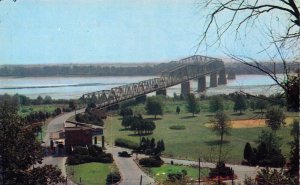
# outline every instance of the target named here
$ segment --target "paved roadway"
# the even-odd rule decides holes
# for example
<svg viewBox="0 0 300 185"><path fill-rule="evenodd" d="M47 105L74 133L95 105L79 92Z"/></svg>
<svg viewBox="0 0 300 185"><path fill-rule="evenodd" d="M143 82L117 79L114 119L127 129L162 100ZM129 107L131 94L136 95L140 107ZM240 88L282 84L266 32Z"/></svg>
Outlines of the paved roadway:
<svg viewBox="0 0 300 185"><path fill-rule="evenodd" d="M122 178L120 185L139 185L140 183L141 177L142 175L142 185L154 185L154 179L145 174L138 166L133 159L134 159L135 155L131 157L127 158L121 157L118 156L118 152L126 150L130 153L132 151L122 148L118 147L114 147L108 146L107 148L107 152L112 153L113 157L118 168L121 174Z"/></svg>
<svg viewBox="0 0 300 185"><path fill-rule="evenodd" d="M75 114L75 112L69 112L71 113L66 113L59 116L51 120L47 126L46 133L44 139L45 144L46 146L50 146L50 135L52 132L56 132L62 130L63 128L63 123L69 118ZM48 157L44 157L41 165L49 164L56 165L61 171L63 176L66 177L66 169L65 167L66 157L47 156ZM68 181L67 185L73 185L76 183L74 183L69 180ZM76 111L79 113L84 112L84 109L83 109Z"/></svg>

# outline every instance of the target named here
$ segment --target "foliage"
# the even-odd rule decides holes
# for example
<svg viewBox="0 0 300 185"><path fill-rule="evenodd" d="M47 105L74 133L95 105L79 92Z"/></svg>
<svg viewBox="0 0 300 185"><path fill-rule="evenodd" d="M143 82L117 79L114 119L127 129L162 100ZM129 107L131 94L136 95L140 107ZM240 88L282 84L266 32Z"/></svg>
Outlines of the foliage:
<svg viewBox="0 0 300 185"><path fill-rule="evenodd" d="M244 159L248 161L252 161L253 159L252 160L253 155L253 151L251 146L250 143L247 142L244 149Z"/></svg>
<svg viewBox="0 0 300 185"><path fill-rule="evenodd" d="M130 128L129 129L134 131L138 133L139 135L146 134L152 134L154 129L156 128L155 123L151 120L143 119L141 115L137 116L127 116L123 117L122 123L122 127L123 125L126 129Z"/></svg>
<svg viewBox="0 0 300 185"><path fill-rule="evenodd" d="M152 138L151 140L148 138L143 137L141 140L140 146L139 148L140 152L142 152L146 154L147 155L160 155L165 149L165 145L163 140L161 140L157 141L157 144L155 144L155 138Z"/></svg>
<svg viewBox="0 0 300 185"><path fill-rule="evenodd" d="M295 179L296 182L298 182L299 178L299 120L294 120L292 127L291 134L292 135L294 140L293 141L291 144L290 158L289 160L288 173L291 177Z"/></svg>
<svg viewBox="0 0 300 185"><path fill-rule="evenodd" d="M72 150L72 155L67 158L67 164L70 165L74 165L86 163L91 162L111 163L113 162L113 158L111 154L103 152L102 148L95 145L92 145L87 148L83 147L75 147L73 151Z"/></svg>
<svg viewBox="0 0 300 185"><path fill-rule="evenodd" d="M146 108L147 114L154 115L156 120L156 115L163 115L163 107L161 99L158 98L160 97L148 97L146 101L145 110Z"/></svg>
<svg viewBox="0 0 300 185"><path fill-rule="evenodd" d="M43 153L40 143L36 140L33 126L29 125L25 125L21 118L17 114L16 107L10 105L6 103L0 105L0 153L2 165L2 173L6 175L3 176L3 184L17 184L21 182L25 184L56 184L64 181L60 171L55 167L51 165L42 166L37 168L31 168L34 164L39 163L41 164Z"/></svg>
<svg viewBox="0 0 300 185"><path fill-rule="evenodd" d="M121 108L120 115L121 116L123 117L128 116L132 116L133 114L133 112L131 108L125 107L126 108Z"/></svg>
<svg viewBox="0 0 300 185"><path fill-rule="evenodd" d="M223 111L224 107L223 98L219 96L214 96L210 98L209 103L209 108L210 112L212 112Z"/></svg>
<svg viewBox="0 0 300 185"><path fill-rule="evenodd" d="M192 113L194 117L194 114L200 112L200 108L199 103L196 98L194 94L189 94L187 98L187 108L188 112Z"/></svg>
<svg viewBox="0 0 300 185"><path fill-rule="evenodd" d="M269 126L273 131L277 131L280 128L285 125L285 116L283 112L280 108L276 107L271 107L267 110L266 117L266 122L267 126Z"/></svg>
<svg viewBox="0 0 300 185"><path fill-rule="evenodd" d="M216 132L219 136L220 134L220 141L219 154L219 158L218 162L220 163L221 162L222 146L223 142L223 138L224 134L229 135L229 132L231 128L231 125L229 123L229 119L227 115L223 112L217 112L215 118L212 122L213 122L212 131Z"/></svg>
<svg viewBox="0 0 300 185"><path fill-rule="evenodd" d="M176 108L176 113L179 114L180 112L180 107L178 105Z"/></svg>
<svg viewBox="0 0 300 185"><path fill-rule="evenodd" d="M234 111L240 111L240 115L241 113L241 112L246 110L247 108L247 104L244 96L240 94L235 94L235 96L233 100L234 100Z"/></svg>
<svg viewBox="0 0 300 185"><path fill-rule="evenodd" d="M104 123L101 117L102 115L99 114L99 113L91 111L90 111L88 112L87 112L83 114L76 114L75 120L78 122L80 122L90 124L101 126L105 125L104 124Z"/></svg>
<svg viewBox="0 0 300 185"><path fill-rule="evenodd" d="M178 181L182 183L187 180L185 179L187 175L187 171L185 170L180 171L182 172L173 173L169 173L168 176L168 181L173 182L174 182Z"/></svg>
<svg viewBox="0 0 300 185"><path fill-rule="evenodd" d="M125 139L121 138L117 138L115 141L115 145L118 146L132 149L136 149L140 146L138 144L132 141Z"/></svg>
<svg viewBox="0 0 300 185"><path fill-rule="evenodd" d="M266 166L275 167L282 167L285 163L285 159L281 152L280 147L280 138L271 132L262 131L261 135L259 137L258 144L257 148L251 148L250 144L246 143L244 151L244 159L248 162L245 164L254 165Z"/></svg>
<svg viewBox="0 0 300 185"><path fill-rule="evenodd" d="M139 160L139 164L146 167L160 167L164 163L159 156L157 156L153 157L143 158Z"/></svg>
<svg viewBox="0 0 300 185"><path fill-rule="evenodd" d="M173 125L169 127L170 129L175 130L183 130L187 128L183 125Z"/></svg>
<svg viewBox="0 0 300 185"><path fill-rule="evenodd" d="M268 103L266 99L267 99L265 96L261 95L260 94L259 99L256 100L255 107L256 108L261 110L261 112L268 107Z"/></svg>
<svg viewBox="0 0 300 185"><path fill-rule="evenodd" d="M291 179L286 176L283 170L284 169L279 170L275 169L271 169L267 167L268 168L263 168L259 171L257 173L256 179L258 185L271 185L275 184L285 185L291 185L295 184L291 181Z"/></svg>
<svg viewBox="0 0 300 185"><path fill-rule="evenodd" d="M231 167L226 167L224 162L218 162L215 168L212 168L209 174L209 178L214 178L219 176L222 177L233 177L234 173L234 172Z"/></svg>
<svg viewBox="0 0 300 185"><path fill-rule="evenodd" d="M61 114L62 112L61 108L56 108L52 114L53 118L54 117Z"/></svg>
<svg viewBox="0 0 300 185"><path fill-rule="evenodd" d="M113 172L109 174L108 173L106 180L106 184L109 185L117 183L121 180L121 177L119 173L117 172Z"/></svg>

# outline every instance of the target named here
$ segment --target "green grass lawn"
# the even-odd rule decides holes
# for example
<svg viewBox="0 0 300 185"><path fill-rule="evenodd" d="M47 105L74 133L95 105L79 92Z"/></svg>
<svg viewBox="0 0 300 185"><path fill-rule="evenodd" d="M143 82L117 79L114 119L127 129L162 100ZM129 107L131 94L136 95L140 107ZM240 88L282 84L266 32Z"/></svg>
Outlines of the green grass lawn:
<svg viewBox="0 0 300 185"><path fill-rule="evenodd" d="M156 128L153 134L147 137L153 137L157 140L163 139L165 144L166 149L163 155L167 157L171 157L183 159L197 160L200 157L207 161L215 161L217 158L217 153L219 137L208 128L203 125L208 122L213 118L214 114L209 112L201 112L192 118L192 114L185 111L185 102L181 101L166 101L164 109L166 113L162 116L158 116L158 120L155 120ZM268 130L270 128L264 127L266 128L247 128L231 129L231 135L225 137L225 143L223 146L223 150L226 155L225 157L226 161L233 163L240 163L243 158L243 151L246 142L250 142L252 146L256 146L254 141L257 140L258 136L264 129ZM117 116L109 116L105 121L105 127L104 134L109 144L112 144L116 138L124 138L139 143L139 136L132 136L133 131L124 130L121 124L121 117ZM282 151L285 156L289 156L290 146L288 143L293 139L290 135L291 126L286 126L275 133L282 138ZM240 115L230 110L224 111L233 119L261 118L261 114L257 114L249 110L242 115ZM144 112L144 105L139 105L133 108L135 113L140 113ZM174 125L182 125L187 128L183 130L171 130L169 127ZM180 106L181 111L179 115L175 113L176 106ZM287 116L297 116L297 113L288 113ZM144 118L152 118L155 116L149 115L143 115ZM208 104L208 102L201 101L200 104Z"/></svg>
<svg viewBox="0 0 300 185"><path fill-rule="evenodd" d="M148 168L147 169L150 173L153 178L155 178L156 181L162 182L166 180L169 173L181 173L183 169L187 171L187 176L190 178L194 179L198 179L198 168L196 167L187 166L173 165L165 164L160 167ZM209 168L201 168L200 173L201 178L204 177L208 176L209 170Z"/></svg>
<svg viewBox="0 0 300 185"><path fill-rule="evenodd" d="M62 107L65 105L61 104L47 104L45 105L34 105L24 106L20 106L19 111L19 115L24 116L25 116L31 113L32 112L38 112L40 111L52 113L57 107Z"/></svg>
<svg viewBox="0 0 300 185"><path fill-rule="evenodd" d="M77 165L67 166L67 171L68 177L70 177L72 181L79 184L80 182L80 177L81 179L81 183L85 185L105 185L106 183L106 178L109 173L113 171L116 171L116 167L112 164L108 164L92 162L93 163L88 163Z"/></svg>

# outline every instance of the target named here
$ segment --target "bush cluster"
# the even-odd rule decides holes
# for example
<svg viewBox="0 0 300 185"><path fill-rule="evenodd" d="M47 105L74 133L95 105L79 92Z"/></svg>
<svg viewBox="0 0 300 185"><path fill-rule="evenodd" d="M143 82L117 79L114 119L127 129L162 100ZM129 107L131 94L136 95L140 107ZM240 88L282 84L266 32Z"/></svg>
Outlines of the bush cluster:
<svg viewBox="0 0 300 185"><path fill-rule="evenodd" d="M145 134L152 134L154 129L156 128L155 124L153 121L145 119L143 119L141 115L137 116L134 116L128 115L124 117L121 124L127 129L134 130L132 131L138 132L136 133L140 135Z"/></svg>
<svg viewBox="0 0 300 185"><path fill-rule="evenodd" d="M68 165L76 165L84 163L92 162L111 163L113 162L113 159L112 154L103 152L102 148L95 145L93 145L87 148L83 147L75 147L71 155L68 157L67 162Z"/></svg>
<svg viewBox="0 0 300 185"><path fill-rule="evenodd" d="M139 160L139 164L146 167L160 167L164 163L159 156L157 156L153 157L143 158Z"/></svg>
<svg viewBox="0 0 300 185"><path fill-rule="evenodd" d="M115 141L115 145L121 147L123 147L136 150L137 148L138 150L139 145L136 143L132 141L125 139L121 138L117 138Z"/></svg>
<svg viewBox="0 0 300 185"><path fill-rule="evenodd" d="M109 185L114 184L120 181L121 179L121 177L119 173L117 172L112 172L108 174L106 180L106 184Z"/></svg>
<svg viewBox="0 0 300 185"><path fill-rule="evenodd" d="M232 177L234 175L234 171L230 167L226 167L224 162L218 162L216 167L211 169L210 170L209 174L209 178L214 178L219 176L222 177Z"/></svg>
<svg viewBox="0 0 300 185"><path fill-rule="evenodd" d="M88 112L87 112L83 114L76 114L76 118L75 118L77 122L79 122L91 124L99 126L103 126L104 124L103 119L102 121L101 115L94 113L96 112L90 111Z"/></svg>

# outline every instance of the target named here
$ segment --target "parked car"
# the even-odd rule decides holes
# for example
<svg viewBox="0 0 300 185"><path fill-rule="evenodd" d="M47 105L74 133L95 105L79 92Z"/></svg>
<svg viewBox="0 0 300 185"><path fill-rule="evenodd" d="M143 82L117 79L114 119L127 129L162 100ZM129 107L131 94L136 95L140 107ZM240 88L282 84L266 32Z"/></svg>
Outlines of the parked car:
<svg viewBox="0 0 300 185"><path fill-rule="evenodd" d="M126 151L121 151L123 152L118 152L118 155L121 157L130 157L133 155L131 154L130 154Z"/></svg>

